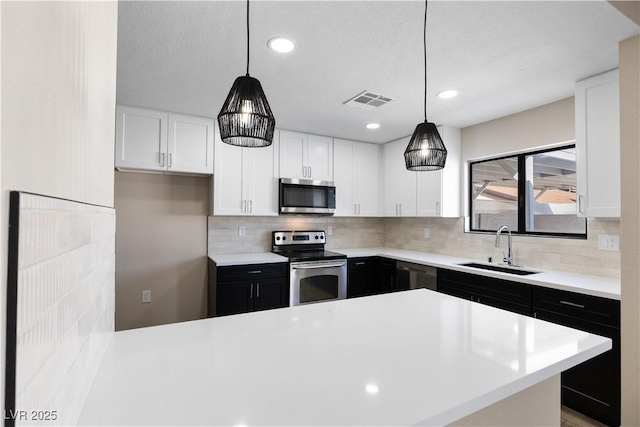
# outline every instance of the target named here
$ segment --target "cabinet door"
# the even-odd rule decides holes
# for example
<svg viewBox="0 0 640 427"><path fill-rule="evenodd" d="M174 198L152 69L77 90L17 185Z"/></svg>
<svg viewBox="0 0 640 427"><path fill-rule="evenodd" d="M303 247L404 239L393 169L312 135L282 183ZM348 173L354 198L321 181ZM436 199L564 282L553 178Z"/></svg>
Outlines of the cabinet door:
<svg viewBox="0 0 640 427"><path fill-rule="evenodd" d="M258 280L254 283L253 307L253 311L262 310L280 308L289 306L288 293L288 285L287 278L282 278Z"/></svg>
<svg viewBox="0 0 640 427"><path fill-rule="evenodd" d="M417 215L423 217L436 217L441 216L442 208L442 173L441 169L436 171L426 171L417 173Z"/></svg>
<svg viewBox="0 0 640 427"><path fill-rule="evenodd" d="M246 213L251 215L270 216L278 215L278 180L277 171L278 139L275 135L273 144L267 147L255 148L243 148L243 180L245 207Z"/></svg>
<svg viewBox="0 0 640 427"><path fill-rule="evenodd" d="M593 322L587 322L577 318L543 310L535 309L537 318L610 338L613 340L612 349L563 372L561 376L561 396L562 404L588 416L607 425L614 426L620 426L621 386L621 368L620 329Z"/></svg>
<svg viewBox="0 0 640 427"><path fill-rule="evenodd" d="M378 258L376 264L376 279L374 280L372 292L373 294L382 293L386 293L396 291L396 264L394 260L383 258Z"/></svg>
<svg viewBox="0 0 640 427"><path fill-rule="evenodd" d="M233 283L217 283L217 292L216 313L218 316L236 314L249 312L251 309L251 302L253 291L253 284L250 282L237 282Z"/></svg>
<svg viewBox="0 0 640 427"><path fill-rule="evenodd" d="M577 171L578 215L585 217L620 217L620 143L619 86L618 69L576 83L575 96L575 104Z"/></svg>
<svg viewBox="0 0 640 427"><path fill-rule="evenodd" d="M355 143L349 141L335 140L334 145L334 180L336 188L336 207L335 216L353 216L357 214L357 209L354 202L354 162L356 162L355 147Z"/></svg>
<svg viewBox="0 0 640 427"><path fill-rule="evenodd" d="M365 258L353 258L348 260L348 271L347 294L347 298L351 298L371 295L374 291L374 282L376 279L376 260L372 257L367 257Z"/></svg>
<svg viewBox="0 0 640 427"><path fill-rule="evenodd" d="M307 174L307 167L305 163L304 148L307 141L307 134L280 130L279 169L279 177L284 178L308 179Z"/></svg>
<svg viewBox="0 0 640 427"><path fill-rule="evenodd" d="M243 195L243 148L223 143L216 131L215 146L215 173L213 179L213 215L241 215L245 214L246 208L246 202Z"/></svg>
<svg viewBox="0 0 640 427"><path fill-rule="evenodd" d="M165 171L167 163L167 130L168 114L158 111L122 106L117 106L116 113L115 167L119 169L135 169L151 171Z"/></svg>
<svg viewBox="0 0 640 427"><path fill-rule="evenodd" d="M353 196L354 202L357 206L357 214L360 216L367 216L372 217L379 216L380 212L380 201L379 197L380 191L380 148L378 145L365 143L357 143L353 165Z"/></svg>
<svg viewBox="0 0 640 427"><path fill-rule="evenodd" d="M460 129L439 125L438 130L447 150L447 159L443 170L417 172L417 215L425 217L460 217L460 209L461 192L460 183Z"/></svg>
<svg viewBox="0 0 640 427"><path fill-rule="evenodd" d="M174 114L170 114L168 127L169 131L168 139L167 170L171 172L203 174L213 174L214 138L214 121L210 119Z"/></svg>
<svg viewBox="0 0 640 427"><path fill-rule="evenodd" d="M313 135L308 135L306 149L306 158L307 174L306 178L315 180L328 181L333 181L333 139L328 137Z"/></svg>
<svg viewBox="0 0 640 427"><path fill-rule="evenodd" d="M416 172L406 170L404 158L404 152L409 142L410 138L409 137L385 144L383 149L384 153L384 206L383 211L385 216L416 216Z"/></svg>

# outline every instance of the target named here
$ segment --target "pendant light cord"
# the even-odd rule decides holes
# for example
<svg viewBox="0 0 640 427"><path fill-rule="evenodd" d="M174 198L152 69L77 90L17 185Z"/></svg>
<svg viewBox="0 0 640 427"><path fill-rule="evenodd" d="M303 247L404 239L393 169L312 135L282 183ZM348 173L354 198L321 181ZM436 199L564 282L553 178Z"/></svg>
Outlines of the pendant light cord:
<svg viewBox="0 0 640 427"><path fill-rule="evenodd" d="M424 64L425 79L424 94L424 118L425 124L427 121L426 105L427 103L427 58L426 43L427 21L427 12L428 0L425 0L424 26L423 39Z"/></svg>
<svg viewBox="0 0 640 427"><path fill-rule="evenodd" d="M250 35L249 30L249 0L247 0L247 66L246 75L249 76L249 66L250 58L249 39Z"/></svg>

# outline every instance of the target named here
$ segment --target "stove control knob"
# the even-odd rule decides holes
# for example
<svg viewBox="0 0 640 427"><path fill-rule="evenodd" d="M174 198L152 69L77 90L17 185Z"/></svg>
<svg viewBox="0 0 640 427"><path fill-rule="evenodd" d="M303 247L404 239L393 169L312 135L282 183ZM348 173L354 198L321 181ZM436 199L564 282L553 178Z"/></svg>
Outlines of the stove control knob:
<svg viewBox="0 0 640 427"><path fill-rule="evenodd" d="M283 241L287 239L287 238L288 237L284 236L282 237Z"/></svg>
<svg viewBox="0 0 640 427"><path fill-rule="evenodd" d="M279 237L278 235L276 238L277 241L280 241L281 239L280 235Z"/></svg>
<svg viewBox="0 0 640 427"><path fill-rule="evenodd" d="M318 234L317 236L316 234L315 239L318 240L319 238Z"/></svg>

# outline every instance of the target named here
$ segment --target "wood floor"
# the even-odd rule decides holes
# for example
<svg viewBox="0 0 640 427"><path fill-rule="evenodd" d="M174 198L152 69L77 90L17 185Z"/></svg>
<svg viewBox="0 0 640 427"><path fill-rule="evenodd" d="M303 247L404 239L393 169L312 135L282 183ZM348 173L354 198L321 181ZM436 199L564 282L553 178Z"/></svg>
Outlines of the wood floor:
<svg viewBox="0 0 640 427"><path fill-rule="evenodd" d="M561 427L606 427L605 425L600 423L585 416L569 408L563 406L561 410Z"/></svg>

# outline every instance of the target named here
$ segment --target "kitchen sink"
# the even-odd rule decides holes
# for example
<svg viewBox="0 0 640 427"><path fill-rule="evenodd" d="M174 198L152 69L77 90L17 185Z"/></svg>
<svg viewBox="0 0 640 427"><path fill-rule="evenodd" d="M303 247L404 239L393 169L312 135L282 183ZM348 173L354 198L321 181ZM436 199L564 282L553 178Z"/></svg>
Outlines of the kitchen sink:
<svg viewBox="0 0 640 427"><path fill-rule="evenodd" d="M477 263L471 262L466 263L462 263L457 265L481 269L501 272L510 274L521 275L527 275L536 274L540 272L534 271L525 270L521 268L513 266L512 267L493 265Z"/></svg>

